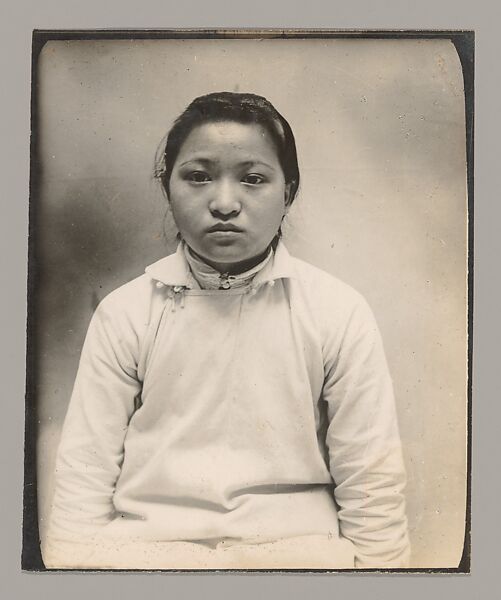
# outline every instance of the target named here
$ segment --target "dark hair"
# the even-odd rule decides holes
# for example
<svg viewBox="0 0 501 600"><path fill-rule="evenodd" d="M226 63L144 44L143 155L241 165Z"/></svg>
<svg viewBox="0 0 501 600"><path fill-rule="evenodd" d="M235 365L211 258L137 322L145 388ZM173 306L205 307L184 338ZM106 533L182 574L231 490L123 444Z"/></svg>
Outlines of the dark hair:
<svg viewBox="0 0 501 600"><path fill-rule="evenodd" d="M285 182L291 186L290 203L294 200L298 189L300 177L294 135L288 122L273 106L265 97L248 93L216 92L195 98L181 115L177 118L167 136L165 146L161 146L156 159L155 176L159 178L166 193L169 194L169 184L173 167L183 143L194 128L206 123L226 121L233 121L244 124L258 124L264 127L269 133L275 145L279 161L284 174Z"/></svg>

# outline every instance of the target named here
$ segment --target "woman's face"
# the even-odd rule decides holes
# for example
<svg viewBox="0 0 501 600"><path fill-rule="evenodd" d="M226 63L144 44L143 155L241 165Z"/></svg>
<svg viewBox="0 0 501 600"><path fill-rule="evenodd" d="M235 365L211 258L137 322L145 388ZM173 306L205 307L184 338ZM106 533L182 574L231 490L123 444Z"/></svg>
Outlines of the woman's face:
<svg viewBox="0 0 501 600"><path fill-rule="evenodd" d="M284 175L272 140L266 129L259 125L226 121L200 125L192 130L181 147L173 168L169 184L169 199L175 222L183 238L192 249L219 271L229 271L264 252L276 234L289 204L290 186L285 184Z"/></svg>

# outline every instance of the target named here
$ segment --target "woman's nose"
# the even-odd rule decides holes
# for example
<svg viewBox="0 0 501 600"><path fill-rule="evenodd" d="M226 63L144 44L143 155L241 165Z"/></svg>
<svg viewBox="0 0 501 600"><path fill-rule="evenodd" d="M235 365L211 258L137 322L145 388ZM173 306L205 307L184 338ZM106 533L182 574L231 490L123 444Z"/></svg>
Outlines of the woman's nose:
<svg viewBox="0 0 501 600"><path fill-rule="evenodd" d="M241 209L241 205L238 196L238 190L229 182L221 182L212 188L212 196L209 203L209 209L213 215L219 218L228 218L238 215Z"/></svg>

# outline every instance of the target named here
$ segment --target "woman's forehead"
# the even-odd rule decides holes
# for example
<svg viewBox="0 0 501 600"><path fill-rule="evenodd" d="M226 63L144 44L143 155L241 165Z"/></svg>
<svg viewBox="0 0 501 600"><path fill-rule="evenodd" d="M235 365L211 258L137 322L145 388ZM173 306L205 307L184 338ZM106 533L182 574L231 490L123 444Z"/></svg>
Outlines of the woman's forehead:
<svg viewBox="0 0 501 600"><path fill-rule="evenodd" d="M178 162L183 162L194 159L195 157L210 160L215 160L219 157L231 158L232 156L241 160L256 160L260 158L277 161L278 159L274 142L266 128L259 124L255 123L246 124L234 121L207 122L197 126L191 131L182 145L178 157Z"/></svg>

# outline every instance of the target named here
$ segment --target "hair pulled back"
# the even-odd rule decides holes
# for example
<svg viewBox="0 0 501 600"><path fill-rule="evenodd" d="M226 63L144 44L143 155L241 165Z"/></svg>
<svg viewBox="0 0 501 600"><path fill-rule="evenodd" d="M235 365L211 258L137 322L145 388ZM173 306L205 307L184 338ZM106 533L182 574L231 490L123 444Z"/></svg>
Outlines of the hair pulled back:
<svg viewBox="0 0 501 600"><path fill-rule="evenodd" d="M156 160L155 175L160 180L168 197L169 194L169 184L174 164L183 144L193 129L201 125L209 123L231 121L243 124L257 124L265 128L270 135L276 148L277 156L283 172L286 184L290 185L290 204L294 200L299 186L300 179L295 140L291 127L287 121L265 97L249 93L217 92L195 98L176 120L168 134L165 145L160 147Z"/></svg>

